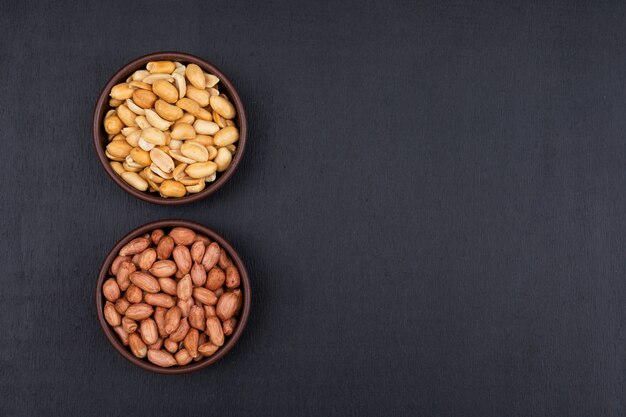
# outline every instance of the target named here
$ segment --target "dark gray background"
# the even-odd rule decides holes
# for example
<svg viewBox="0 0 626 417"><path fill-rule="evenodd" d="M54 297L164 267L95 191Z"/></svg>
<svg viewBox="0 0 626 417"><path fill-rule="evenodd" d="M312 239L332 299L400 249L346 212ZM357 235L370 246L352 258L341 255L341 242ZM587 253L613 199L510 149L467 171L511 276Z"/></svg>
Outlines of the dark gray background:
<svg viewBox="0 0 626 417"><path fill-rule="evenodd" d="M0 287L0 416L276 415L355 416L402 415L451 416L619 416L625 415L626 299L626 180L625 7L618 2L442 2L386 1L326 3L280 1L244 2L80 2L67 0L52 2L0 2L0 133L2 268ZM241 342L220 364L190 376L168 377L147 373L126 362L107 343L96 321L93 297L96 274L106 252L127 231L150 220L176 217L202 222L230 239L247 263L253 280L253 314ZM91 117L97 94L114 71L136 56L162 50L180 50L204 57L228 73L246 104L251 127L247 152L240 169L223 190L207 200L185 207L162 207L140 202L121 191L105 174L92 150Z"/></svg>

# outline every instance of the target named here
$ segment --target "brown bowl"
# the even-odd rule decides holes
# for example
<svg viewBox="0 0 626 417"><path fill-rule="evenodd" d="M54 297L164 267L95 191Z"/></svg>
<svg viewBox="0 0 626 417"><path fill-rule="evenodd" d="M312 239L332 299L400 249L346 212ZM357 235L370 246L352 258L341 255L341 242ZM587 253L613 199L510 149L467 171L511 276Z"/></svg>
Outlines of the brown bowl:
<svg viewBox="0 0 626 417"><path fill-rule="evenodd" d="M230 81L223 72L205 60L189 54L177 52L162 52L142 56L128 63L115 73L105 86L99 96L95 109L93 119L93 135L94 143L98 157L105 170L115 183L130 194L142 200L161 205L180 205L190 203L207 197L215 192L225 184L232 176L236 170L242 158L245 148L247 136L247 122L245 110L240 97ZM164 198L155 193L139 191L128 184L118 175L113 171L105 154L105 147L109 143L108 136L103 127L104 116L111 108L108 103L110 90L115 85L125 81L133 72L144 67L148 62L157 60L172 60L187 63L195 63L204 70L215 75L220 78L220 87L233 103L237 111L236 124L239 129L240 137L237 145L237 149L230 166L225 172L218 174L218 178L201 192L178 198Z"/></svg>
<svg viewBox="0 0 626 417"><path fill-rule="evenodd" d="M135 229L122 238L110 251L101 267L96 286L96 308L98 320L106 337L111 344L124 358L143 369L162 374L184 374L193 372L209 366L223 358L234 346L242 335L249 317L251 304L251 287L249 277L243 261L228 241L211 229L198 223L184 220L161 220L146 224ZM213 355L199 361L183 366L164 368L135 357L129 349L123 345L114 331L104 318L103 309L105 300L102 291L102 285L109 276L109 268L123 246L133 239L158 228L172 228L174 227L186 227L203 234L219 244L228 254L239 270L241 282L240 286L244 297L237 325L233 333Z"/></svg>

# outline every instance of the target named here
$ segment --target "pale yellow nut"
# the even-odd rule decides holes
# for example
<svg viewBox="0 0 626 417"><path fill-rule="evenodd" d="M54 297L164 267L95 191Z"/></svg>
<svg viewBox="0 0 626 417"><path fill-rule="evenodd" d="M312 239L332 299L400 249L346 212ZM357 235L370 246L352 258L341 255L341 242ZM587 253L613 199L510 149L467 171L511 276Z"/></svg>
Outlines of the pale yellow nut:
<svg viewBox="0 0 626 417"><path fill-rule="evenodd" d="M181 140L173 139L175 140L170 140L170 143L167 145L171 148L169 149L177 150L181 147L183 142Z"/></svg>
<svg viewBox="0 0 626 417"><path fill-rule="evenodd" d="M200 108L201 108L199 104L193 100L186 97L179 99L176 103L176 105L187 112L195 116L200 110Z"/></svg>
<svg viewBox="0 0 626 417"><path fill-rule="evenodd" d="M149 152L137 147L135 147L130 151L130 155L133 159L135 161L143 167L148 167L152 162Z"/></svg>
<svg viewBox="0 0 626 417"><path fill-rule="evenodd" d="M150 109L145 109L145 116L148 122L152 126L162 131L165 131L169 129L173 122L168 121L160 117L154 110ZM164 143L167 143L166 139Z"/></svg>
<svg viewBox="0 0 626 417"><path fill-rule="evenodd" d="M156 113L162 118L168 121L173 122L182 118L183 116L183 110L175 105L170 104L163 100L157 100L154 106Z"/></svg>
<svg viewBox="0 0 626 417"><path fill-rule="evenodd" d="M140 177L137 173L133 172L125 172L119 175L129 184L133 187L141 191L145 191L148 187L147 181Z"/></svg>
<svg viewBox="0 0 626 417"><path fill-rule="evenodd" d="M197 184L188 186L185 186L187 192L190 193L197 193L205 189L205 183L204 179L200 179Z"/></svg>
<svg viewBox="0 0 626 417"><path fill-rule="evenodd" d="M205 162L209 160L209 156L208 151L205 147L198 143L191 142L187 142L182 145L180 149L181 154L189 158L194 160L194 162Z"/></svg>
<svg viewBox="0 0 626 417"><path fill-rule="evenodd" d="M145 110L134 103L134 101L130 98L125 101L126 106L134 113L137 115L143 115L145 114Z"/></svg>
<svg viewBox="0 0 626 417"><path fill-rule="evenodd" d="M176 121L182 123L193 124L196 118L190 113L186 112L184 112L183 116L179 119Z"/></svg>
<svg viewBox="0 0 626 417"><path fill-rule="evenodd" d="M230 119L226 119L225 121L226 127L232 126L236 126L235 122L234 121Z"/></svg>
<svg viewBox="0 0 626 417"><path fill-rule="evenodd" d="M124 100L120 100L111 98L109 101L109 106L113 107L117 107L124 102L122 101Z"/></svg>
<svg viewBox="0 0 626 417"><path fill-rule="evenodd" d="M160 169L157 165L153 163L153 164L150 165L150 170L159 176L164 179L171 179L172 177L173 176L169 173L167 173Z"/></svg>
<svg viewBox="0 0 626 417"><path fill-rule="evenodd" d="M125 170L125 171L138 173L141 169L140 167L130 166L125 160L122 164L122 165Z"/></svg>
<svg viewBox="0 0 626 417"><path fill-rule="evenodd" d="M191 164L196 162L196 161L183 155L180 151L180 150L171 149L168 154L174 159L180 162L187 164Z"/></svg>
<svg viewBox="0 0 626 417"><path fill-rule="evenodd" d="M210 96L210 104L211 108L215 111L221 116L226 119L233 119L236 115L236 110L233 104L225 98L221 96Z"/></svg>
<svg viewBox="0 0 626 417"><path fill-rule="evenodd" d="M112 155L107 151L105 149L105 154L107 157L109 159L113 161L121 162L125 161L125 158L117 157Z"/></svg>
<svg viewBox="0 0 626 417"><path fill-rule="evenodd" d="M142 139L147 142L157 146L166 144L166 137L164 133L160 130L154 127L149 127L142 130L141 140Z"/></svg>
<svg viewBox="0 0 626 417"><path fill-rule="evenodd" d="M135 120L140 130L141 129L145 129L151 127L152 127L145 117L145 115L143 116L137 116Z"/></svg>
<svg viewBox="0 0 626 417"><path fill-rule="evenodd" d="M128 135L127 137L126 135L126 142L133 147L137 147L139 146L139 142L142 133L141 130L136 130Z"/></svg>
<svg viewBox="0 0 626 417"><path fill-rule="evenodd" d="M125 161L126 165L132 168L137 169L143 169L143 166L135 161L129 154L125 159Z"/></svg>
<svg viewBox="0 0 626 417"><path fill-rule="evenodd" d="M221 117L214 109L212 113L213 119L213 121L221 128L227 127L226 126L226 119L222 117Z"/></svg>
<svg viewBox="0 0 626 417"><path fill-rule="evenodd" d="M104 117L105 119L116 114L116 111L112 109L108 111L107 112Z"/></svg>
<svg viewBox="0 0 626 417"><path fill-rule="evenodd" d="M160 168L160 170L166 173L171 173L175 167L174 162L170 156L161 149L154 148L150 152L150 158L155 165Z"/></svg>
<svg viewBox="0 0 626 417"><path fill-rule="evenodd" d="M171 61L151 61L146 65L146 69L152 74L157 73L164 73L171 74L176 68L175 64Z"/></svg>
<svg viewBox="0 0 626 417"><path fill-rule="evenodd" d="M106 133L115 135L119 133L124 126L124 124L118 116L114 114L114 115L109 116L104 119L104 126Z"/></svg>
<svg viewBox="0 0 626 417"><path fill-rule="evenodd" d="M174 61L174 62L176 69L175 68L174 72L178 72L182 70L184 76L184 71L186 67L185 65L177 61Z"/></svg>
<svg viewBox="0 0 626 417"><path fill-rule="evenodd" d="M217 172L222 172L226 170L229 166L232 160L232 154L228 149L224 148L220 148L217 150L217 154L213 160L217 166Z"/></svg>
<svg viewBox="0 0 626 417"><path fill-rule="evenodd" d="M175 167L172 173L172 175L173 179L178 181L186 176L185 172L184 172L188 164L184 163L181 163Z"/></svg>
<svg viewBox="0 0 626 417"><path fill-rule="evenodd" d="M142 150L149 151L155 147L155 145L146 141L142 138L140 136L139 142L138 140L138 145Z"/></svg>
<svg viewBox="0 0 626 417"><path fill-rule="evenodd" d="M109 163L112 169L119 175L120 175L125 171L121 163L116 161L111 161Z"/></svg>
<svg viewBox="0 0 626 417"><path fill-rule="evenodd" d="M214 146L206 146L206 148L208 152L209 158L207 159L211 160L214 160L217 155L218 151ZM218 169L219 171L219 166Z"/></svg>
<svg viewBox="0 0 626 417"><path fill-rule="evenodd" d="M214 139L212 136L197 134L195 138L191 141L199 143L204 146L210 146L214 145Z"/></svg>
<svg viewBox="0 0 626 417"><path fill-rule="evenodd" d="M226 127L217 132L214 136L214 142L216 146L221 147L229 145L234 143L239 140L239 130L235 127Z"/></svg>
<svg viewBox="0 0 626 417"><path fill-rule="evenodd" d="M215 123L211 121L201 120L196 120L193 125L194 128L198 134L207 135L213 135L220 130L219 126Z"/></svg>
<svg viewBox="0 0 626 417"><path fill-rule="evenodd" d="M121 83L113 86L111 90L110 95L113 99L120 100L125 100L133 95L134 89L127 84L129 83Z"/></svg>
<svg viewBox="0 0 626 417"><path fill-rule="evenodd" d="M230 153L234 155L236 151L236 146L234 144L230 144L230 145L225 146L226 149L230 151Z"/></svg>
<svg viewBox="0 0 626 417"><path fill-rule="evenodd" d="M220 94L219 90L215 87L211 87L213 88L207 88L207 90L211 96L219 96Z"/></svg>
<svg viewBox="0 0 626 417"><path fill-rule="evenodd" d="M207 88L211 88L218 84L220 80L217 76L213 75L214 74L205 73L205 87Z"/></svg>
<svg viewBox="0 0 626 417"><path fill-rule="evenodd" d="M135 117L136 119L137 115L129 109L126 105L122 104L117 108L117 115L122 122L127 126L130 127L136 126Z"/></svg>
<svg viewBox="0 0 626 417"><path fill-rule="evenodd" d="M157 100L157 96L151 91L139 89L135 89L132 96L133 101L140 107L146 109L150 108L155 104L153 103Z"/></svg>
<svg viewBox="0 0 626 417"><path fill-rule="evenodd" d="M217 166L214 162L210 161L206 162L199 162L191 164L187 167L185 171L190 177L195 178L203 178L211 175L216 172Z"/></svg>
<svg viewBox="0 0 626 417"><path fill-rule="evenodd" d="M192 186L196 184L200 180L197 178L193 178L189 176L185 176L179 180L183 185L188 186Z"/></svg>
<svg viewBox="0 0 626 417"><path fill-rule="evenodd" d="M179 99L185 97L186 93L186 82L184 76L184 74L182 74L176 70L173 74L174 80L174 82L179 93Z"/></svg>
<svg viewBox="0 0 626 417"><path fill-rule="evenodd" d="M106 149L108 153L116 158L126 158L129 154L132 148L129 144L124 141L113 141L107 145Z"/></svg>
<svg viewBox="0 0 626 417"><path fill-rule="evenodd" d="M192 85L196 88L204 90L206 86L206 81L203 70L197 65L192 63L193 64L188 64L185 71L185 75Z"/></svg>
<svg viewBox="0 0 626 417"><path fill-rule="evenodd" d="M133 126L131 127L124 127L121 131L121 133L125 136L127 136L136 131L140 130L137 126Z"/></svg>
<svg viewBox="0 0 626 417"><path fill-rule="evenodd" d="M204 178L204 181L207 182L211 182L215 181L216 177L217 177L217 173L213 173L212 175Z"/></svg>
<svg viewBox="0 0 626 417"><path fill-rule="evenodd" d="M156 73L158 74L152 74L144 78L143 82L151 85L155 82L161 80L167 81L169 82L173 82L174 80L173 76L169 74L160 74Z"/></svg>
<svg viewBox="0 0 626 417"><path fill-rule="evenodd" d="M198 112L196 114L196 118L199 119L209 121L213 121L212 113L204 108L200 108Z"/></svg>
<svg viewBox="0 0 626 417"><path fill-rule="evenodd" d="M209 106L209 101L210 95L206 90L202 89L195 88L194 86L188 86L186 90L186 97L191 99L198 103L202 107Z"/></svg>
<svg viewBox="0 0 626 417"><path fill-rule="evenodd" d="M141 81L131 81L128 85L134 88L146 90L151 90L151 85Z"/></svg>
<svg viewBox="0 0 626 417"><path fill-rule="evenodd" d="M196 132L191 124L177 122L173 127L170 135L172 139L192 139L196 137Z"/></svg>
<svg viewBox="0 0 626 417"><path fill-rule="evenodd" d="M138 70L134 72L131 78L136 81L141 81L149 75L150 75L150 72L146 70Z"/></svg>
<svg viewBox="0 0 626 417"><path fill-rule="evenodd" d="M154 182L149 179L146 179L149 185L149 191L152 192L158 192L159 188L159 186L158 184Z"/></svg>
<svg viewBox="0 0 626 417"><path fill-rule="evenodd" d="M119 133L113 136L113 137L109 139L112 143L112 141L120 140L124 140L126 139L124 135L121 133Z"/></svg>
<svg viewBox="0 0 626 417"><path fill-rule="evenodd" d="M148 180L158 184L162 183L164 180L163 178L153 172L150 168L151 167L146 167L142 172L144 177ZM158 185L157 187L153 187L157 189L158 189Z"/></svg>
<svg viewBox="0 0 626 417"><path fill-rule="evenodd" d="M162 197L183 197L186 195L186 191L185 186L181 183L177 181L171 180L165 180L159 187L159 191Z"/></svg>
<svg viewBox="0 0 626 417"><path fill-rule="evenodd" d="M152 90L156 95L164 100L169 103L176 103L179 98L178 90L173 85L168 82L164 80L158 80L153 83Z"/></svg>

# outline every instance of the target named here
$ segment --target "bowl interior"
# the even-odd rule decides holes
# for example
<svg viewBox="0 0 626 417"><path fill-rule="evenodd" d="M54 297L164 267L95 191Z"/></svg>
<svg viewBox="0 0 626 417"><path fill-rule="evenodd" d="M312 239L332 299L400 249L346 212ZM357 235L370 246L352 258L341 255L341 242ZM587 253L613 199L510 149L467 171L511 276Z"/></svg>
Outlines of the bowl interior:
<svg viewBox="0 0 626 417"><path fill-rule="evenodd" d="M94 145L100 161L109 176L123 189L137 198L157 204L166 205L177 205L190 203L209 196L223 186L234 173L238 166L244 152L247 136L247 121L244 107L240 97L230 81L221 70L204 60L193 55L177 52L165 52L146 55L132 61L117 71L105 86L99 96L94 113L93 126ZM178 198L162 198L157 193L143 192L132 187L113 171L105 154L105 148L109 142L108 136L103 127L104 118L107 112L112 109L109 105L109 92L114 85L124 82L135 71L144 67L149 61L166 60L179 61L183 63L195 63L204 70L217 76L220 80L220 91L224 92L235 106L237 113L235 120L240 132L240 137L237 143L237 149L230 166L225 172L221 173L213 183L208 184L204 190L198 193Z"/></svg>
<svg viewBox="0 0 626 417"><path fill-rule="evenodd" d="M194 222L179 220L161 220L144 225L130 232L119 241L108 254L100 270L96 288L96 306L98 320L108 340L121 355L134 364L144 369L161 374L181 374L193 372L206 367L220 360L232 349L242 335L249 317L251 300L251 291L248 273L242 260L231 244L214 231L207 227ZM158 228L169 229L175 227L187 227L199 233L205 234L213 241L217 242L229 255L239 270L241 282L240 286L243 296L242 307L235 330L215 354L199 361L183 366L178 366L167 368L160 367L142 359L137 358L130 352L129 348L123 345L114 331L104 318L103 309L105 300L102 291L102 285L109 276L109 269L113 261L122 247L131 240Z"/></svg>

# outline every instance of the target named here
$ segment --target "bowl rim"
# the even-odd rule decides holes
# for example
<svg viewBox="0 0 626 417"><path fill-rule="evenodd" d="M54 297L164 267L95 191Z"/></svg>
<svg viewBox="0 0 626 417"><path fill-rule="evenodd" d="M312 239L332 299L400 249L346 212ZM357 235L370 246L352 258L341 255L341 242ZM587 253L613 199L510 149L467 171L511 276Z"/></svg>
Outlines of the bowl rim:
<svg viewBox="0 0 626 417"><path fill-rule="evenodd" d="M191 203L207 197L219 190L233 175L237 169L243 156L246 147L248 126L246 112L239 94L227 76L213 64L197 56L181 52L170 51L150 53L134 59L117 70L104 86L99 95L94 110L92 124L92 130L93 142L99 161L111 179L120 187L133 196L147 202L162 205L181 205ZM214 182L207 186L201 192L178 198L164 198L157 194L139 191L128 184L112 169L106 156L104 147L101 143L106 143L102 123L104 115L108 110L109 92L113 86L125 80L133 72L153 60L174 60L197 64L206 71L212 73L220 78L220 82L229 98L233 103L237 111L237 118L240 135L236 152L229 168L218 177Z"/></svg>
<svg viewBox="0 0 626 417"><path fill-rule="evenodd" d="M251 307L251 287L248 272L242 260L230 243L215 231L201 224L187 220L175 219L163 219L144 224L132 230L122 237L109 252L100 268L95 291L95 299L97 319L108 341L120 355L135 365L145 370L161 374L174 375L191 373L207 367L217 362L230 352L239 340L247 324ZM110 276L109 269L113 261L118 255L120 249L132 239L159 228L172 228L175 227L187 227L197 232L202 233L218 243L229 255L239 270L241 282L240 287L244 297L241 311L235 331L218 350L215 354L197 362L193 362L187 365L167 368L160 367L142 359L135 357L129 349L122 344L114 330L105 320L103 311L104 303L104 297L102 293L102 286L105 280Z"/></svg>

